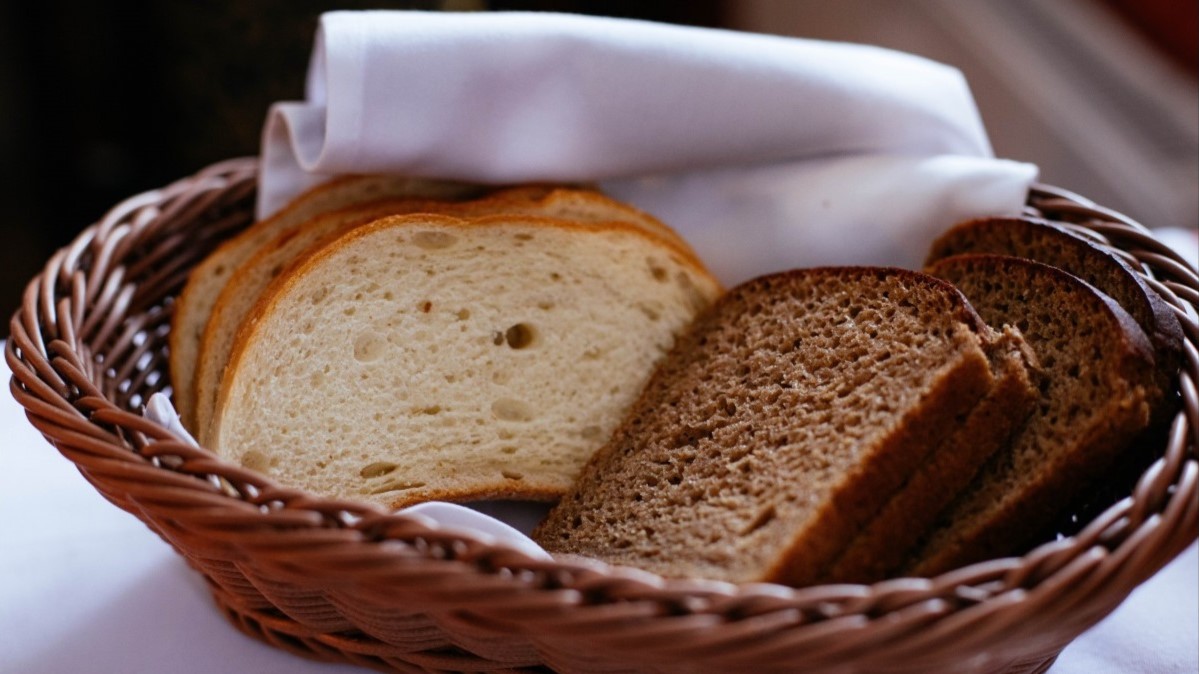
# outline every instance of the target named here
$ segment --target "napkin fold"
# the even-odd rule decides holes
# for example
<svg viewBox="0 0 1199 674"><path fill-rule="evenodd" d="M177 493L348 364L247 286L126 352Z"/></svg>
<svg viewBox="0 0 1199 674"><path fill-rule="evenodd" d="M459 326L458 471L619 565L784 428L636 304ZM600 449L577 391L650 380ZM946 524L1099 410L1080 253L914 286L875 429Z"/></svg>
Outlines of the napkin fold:
<svg viewBox="0 0 1199 674"><path fill-rule="evenodd" d="M681 232L726 284L785 267L839 263L916 264L932 233L969 216L1018 213L1037 170L1030 164L995 159L968 86L958 70L920 57L874 47L606 18L544 13L433 13L398 11L339 11L322 15L309 68L305 101L275 103L264 127L258 213L266 217L302 190L345 173L395 173L496 184L532 181L591 181L653 213Z"/></svg>

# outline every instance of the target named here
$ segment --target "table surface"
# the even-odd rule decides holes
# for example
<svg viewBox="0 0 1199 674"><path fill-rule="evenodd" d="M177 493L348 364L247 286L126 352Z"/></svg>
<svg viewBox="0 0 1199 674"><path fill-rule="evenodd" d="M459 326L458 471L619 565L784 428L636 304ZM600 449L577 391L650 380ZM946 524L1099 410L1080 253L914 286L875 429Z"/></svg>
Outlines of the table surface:
<svg viewBox="0 0 1199 674"><path fill-rule="evenodd" d="M18 404L6 393L0 396L0 657L0 674L55 674L71 672L180 674L247 671L262 674L345 674L367 671L356 667L312 662L267 646L238 632L214 608L204 581L140 521L104 500L29 424ZM1163 674L1199 671L1199 553L1194 545L1163 571L1136 590L1118 610L1067 648L1049 674ZM10 373L5 366L0 372L6 383Z"/></svg>

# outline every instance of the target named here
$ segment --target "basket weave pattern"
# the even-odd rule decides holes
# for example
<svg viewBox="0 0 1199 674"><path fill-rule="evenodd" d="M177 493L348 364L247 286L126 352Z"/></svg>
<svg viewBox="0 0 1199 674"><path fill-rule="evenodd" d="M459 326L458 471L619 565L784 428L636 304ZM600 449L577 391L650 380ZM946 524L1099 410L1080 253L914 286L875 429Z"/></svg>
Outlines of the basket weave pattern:
<svg viewBox="0 0 1199 674"><path fill-rule="evenodd" d="M11 324L5 355L13 376L9 387L34 426L108 499L145 522L207 579L218 605L239 629L302 656L404 672L662 672L1043 672L1068 642L1113 610L1128 594L1199 535L1199 317L1199 275L1134 222L1075 195L1045 187L1032 190L1028 212L1064 221L1123 255L1173 307L1185 330L1184 364L1177 383L1182 408L1131 495L1107 507L1073 535L1041 546L1026 556L985 562L935 578L793 589L773 585L669 580L638 571L582 561L540 561L362 503L331 501L285 487L182 442L141 416L140 407L151 394L169 387L165 350L173 300L191 268L219 242L251 222L258 166L252 158L222 162L170 186L125 200L53 257L29 286Z"/></svg>

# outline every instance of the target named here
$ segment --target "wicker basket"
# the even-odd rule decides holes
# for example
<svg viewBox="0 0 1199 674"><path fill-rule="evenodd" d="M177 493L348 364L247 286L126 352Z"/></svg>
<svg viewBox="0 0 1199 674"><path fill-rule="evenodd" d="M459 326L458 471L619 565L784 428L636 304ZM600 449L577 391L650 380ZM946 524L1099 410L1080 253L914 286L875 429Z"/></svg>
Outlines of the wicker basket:
<svg viewBox="0 0 1199 674"><path fill-rule="evenodd" d="M594 563L539 561L361 503L329 501L288 488L178 441L138 413L147 396L169 386L164 357L173 299L193 265L218 242L251 222L257 162L245 158L217 164L189 178L123 202L54 256L29 286L12 323L5 356L14 375L10 387L31 422L106 498L146 522L207 578L218 605L239 629L278 647L312 658L354 663L386 671L623 672L1043 672L1067 643L1113 610L1135 588L1194 540L1199 532L1199 348L1199 275L1132 221L1069 193L1038 187L1029 196L1029 210L1069 223L1122 252L1175 309L1185 329L1185 363L1177 384L1183 405L1166 437L1148 447L1156 458L1127 496L1087 517L1077 534L1045 544L1021 558L994 560L934 578L806 588L665 580L651 574Z"/></svg>

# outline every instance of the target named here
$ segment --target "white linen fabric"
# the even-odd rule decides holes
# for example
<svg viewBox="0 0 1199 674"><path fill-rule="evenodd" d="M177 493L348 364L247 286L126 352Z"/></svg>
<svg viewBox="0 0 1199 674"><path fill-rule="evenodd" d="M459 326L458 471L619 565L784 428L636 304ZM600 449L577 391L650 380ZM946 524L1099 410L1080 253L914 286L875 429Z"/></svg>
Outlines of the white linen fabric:
<svg viewBox="0 0 1199 674"><path fill-rule="evenodd" d="M277 103L270 111L263 134L259 216L271 214L299 192L341 173L392 173L497 184L530 181L592 181L650 211L680 231L727 284L793 265L864 263L916 264L931 234L967 217L1018 212L1037 170L1030 164L995 159L968 86L958 70L915 56L874 47L606 18L543 13L441 13L370 11L323 14L308 73L306 101Z"/></svg>

